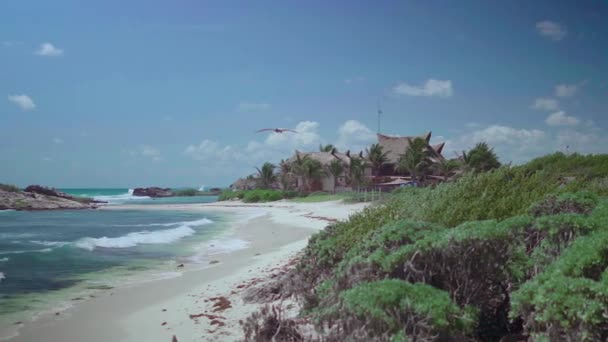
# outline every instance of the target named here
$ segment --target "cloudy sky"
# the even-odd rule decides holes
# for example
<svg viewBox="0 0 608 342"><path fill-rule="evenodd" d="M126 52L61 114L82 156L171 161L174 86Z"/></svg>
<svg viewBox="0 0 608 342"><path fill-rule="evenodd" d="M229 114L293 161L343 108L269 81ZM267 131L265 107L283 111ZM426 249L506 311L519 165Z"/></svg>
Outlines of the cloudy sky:
<svg viewBox="0 0 608 342"><path fill-rule="evenodd" d="M277 162L294 151L316 149L320 143L333 143L344 149L359 150L375 140L377 106L383 109L381 131L386 134L417 135L432 129L434 141L447 141L444 153L448 158L482 140L494 146L503 162L519 163L553 151L608 152L608 3L604 1L422 1L173 1L39 1L19 0L0 3L0 181L22 185L37 183L59 187L103 187L228 185L235 177L253 172L253 167L266 160ZM254 134L256 128L287 127L298 129L299 134Z"/></svg>

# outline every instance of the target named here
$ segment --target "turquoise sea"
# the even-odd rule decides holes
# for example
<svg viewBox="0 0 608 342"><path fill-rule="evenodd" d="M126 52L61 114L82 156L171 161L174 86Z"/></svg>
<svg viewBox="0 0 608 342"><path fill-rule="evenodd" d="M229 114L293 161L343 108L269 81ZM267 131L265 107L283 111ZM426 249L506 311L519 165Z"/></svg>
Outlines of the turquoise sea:
<svg viewBox="0 0 608 342"><path fill-rule="evenodd" d="M66 211L40 211L34 212L0 211L0 323L12 323L38 311L55 308L59 303L97 291L111 288L126 283L178 275L176 265L182 262L205 265L209 262L199 255L202 246L208 245L210 241L221 237L232 218L225 213L211 213L159 210L72 210ZM75 195L89 196L108 201L110 205L126 203L154 204L167 203L199 203L215 201L216 197L192 197L156 199L133 197L127 189L60 189ZM243 248L237 241L225 248Z"/></svg>

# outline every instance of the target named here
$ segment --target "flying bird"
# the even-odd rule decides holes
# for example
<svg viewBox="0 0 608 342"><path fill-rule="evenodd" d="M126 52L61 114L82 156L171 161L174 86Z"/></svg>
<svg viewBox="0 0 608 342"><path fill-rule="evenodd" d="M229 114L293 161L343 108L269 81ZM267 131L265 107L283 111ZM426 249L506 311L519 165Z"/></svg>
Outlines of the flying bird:
<svg viewBox="0 0 608 342"><path fill-rule="evenodd" d="M276 133L292 132L296 133L298 132L292 129L282 128L265 128L257 131L255 132L258 133L266 131L272 131Z"/></svg>

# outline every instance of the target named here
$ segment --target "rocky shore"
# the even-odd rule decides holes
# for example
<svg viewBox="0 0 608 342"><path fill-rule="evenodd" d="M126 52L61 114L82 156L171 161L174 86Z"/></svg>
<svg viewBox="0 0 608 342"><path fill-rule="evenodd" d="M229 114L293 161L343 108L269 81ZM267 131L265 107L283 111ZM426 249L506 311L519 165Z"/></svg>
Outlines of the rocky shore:
<svg viewBox="0 0 608 342"><path fill-rule="evenodd" d="M8 191L0 188L0 210L5 210L9 209L16 210L48 210L71 209L92 209L97 208L97 204L104 203L90 198L77 197L49 188L36 185L29 186L23 191Z"/></svg>

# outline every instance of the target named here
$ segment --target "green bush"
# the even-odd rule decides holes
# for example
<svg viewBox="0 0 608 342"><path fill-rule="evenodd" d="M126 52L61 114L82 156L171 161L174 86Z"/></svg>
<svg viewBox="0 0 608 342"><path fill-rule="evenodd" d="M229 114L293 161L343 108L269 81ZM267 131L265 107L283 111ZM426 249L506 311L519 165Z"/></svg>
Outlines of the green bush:
<svg viewBox="0 0 608 342"><path fill-rule="evenodd" d="M266 202L276 201L280 200L284 197L281 192L276 190L267 190L258 189L252 190L245 191L242 200L247 203Z"/></svg>
<svg viewBox="0 0 608 342"><path fill-rule="evenodd" d="M463 309L453 302L447 293L425 284L412 284L404 281L393 279L388 279L375 282L364 283L342 293L342 301L339 326L340 335L346 340L351 336L362 337L366 335L371 340L404 336L412 337L414 340L421 339L461 338L472 333L477 322L476 311L468 306Z"/></svg>
<svg viewBox="0 0 608 342"><path fill-rule="evenodd" d="M13 185L0 183L0 190L6 191L9 192L19 192L22 190L18 187Z"/></svg>
<svg viewBox="0 0 608 342"><path fill-rule="evenodd" d="M228 189L229 190L225 190L218 196L218 201L226 201L231 200L242 199L244 195L244 191L235 191Z"/></svg>
<svg viewBox="0 0 608 342"><path fill-rule="evenodd" d="M594 234L577 239L563 254L560 258L548 267L546 271L524 285L512 295L512 317L522 316L525 330L536 338L548 338L552 340L567 340L594 341L605 340L608 335L608 261L608 228L606 224Z"/></svg>

